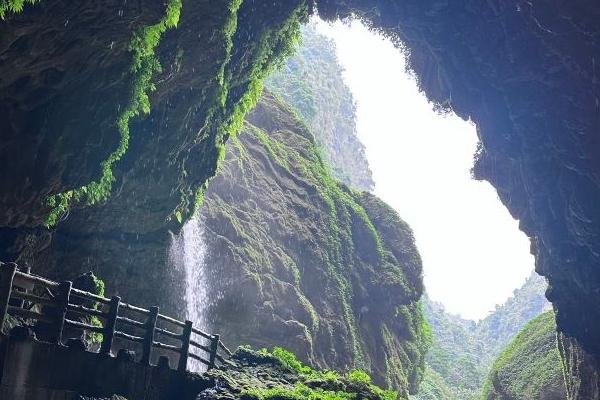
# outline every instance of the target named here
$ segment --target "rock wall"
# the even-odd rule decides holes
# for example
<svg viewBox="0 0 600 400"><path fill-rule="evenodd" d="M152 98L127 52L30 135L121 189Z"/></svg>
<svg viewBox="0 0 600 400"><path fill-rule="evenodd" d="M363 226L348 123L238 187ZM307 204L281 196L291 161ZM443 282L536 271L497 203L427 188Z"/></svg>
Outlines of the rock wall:
<svg viewBox="0 0 600 400"><path fill-rule="evenodd" d="M287 106L267 93L250 114L240 134L228 148L228 154L218 175L211 181L200 216L205 232L206 254L203 265L209 277L209 297L216 299L207 313L214 318L213 325L233 346L246 343L259 347L280 345L293 351L304 361L320 367L344 370L363 368L370 372L377 384L398 389L402 395L415 391L423 371L423 358L427 345L426 327L418 301L422 291L421 263L410 229L389 206L370 194L353 190L336 181L320 156L312 134Z"/></svg>

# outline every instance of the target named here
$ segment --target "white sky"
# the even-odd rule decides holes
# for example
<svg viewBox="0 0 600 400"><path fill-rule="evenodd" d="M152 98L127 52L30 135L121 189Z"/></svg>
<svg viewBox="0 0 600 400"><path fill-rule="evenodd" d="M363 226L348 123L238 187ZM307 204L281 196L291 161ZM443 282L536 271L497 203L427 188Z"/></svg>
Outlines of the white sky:
<svg viewBox="0 0 600 400"><path fill-rule="evenodd" d="M405 72L404 56L388 41L370 32L360 23L330 25L319 21L318 31L335 40L339 60L345 70L344 79L351 90L357 103L357 125L359 136L365 147L376 185L375 193L398 211L399 215L412 226L423 262L426 290L432 299L442 302L448 311L475 320L482 318L509 297L514 289L522 285L533 269L534 259L530 254L528 238L518 229L518 222L512 218L489 183L474 181L470 176L477 139L475 127L454 115L442 116L435 113L423 94L418 91L415 80Z"/></svg>

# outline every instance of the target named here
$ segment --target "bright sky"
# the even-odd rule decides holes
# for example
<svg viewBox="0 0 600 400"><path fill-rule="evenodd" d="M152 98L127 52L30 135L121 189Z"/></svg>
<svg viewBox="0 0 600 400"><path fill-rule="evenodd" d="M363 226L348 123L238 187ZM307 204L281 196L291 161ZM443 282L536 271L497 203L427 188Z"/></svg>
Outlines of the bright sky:
<svg viewBox="0 0 600 400"><path fill-rule="evenodd" d="M476 181L469 177L478 138L473 123L463 121L455 115L443 116L436 114L422 93L418 91L415 80L405 72L405 60L402 54L388 41L370 32L360 23L330 25L319 21L318 31L335 40L340 61L345 70L344 79L351 90L357 103L357 124L359 136L365 147L376 185L375 193L398 211L399 215L412 226L423 262L426 290L432 299L442 302L448 311L475 320L482 318L509 297L514 289L522 285L533 269L534 260L529 251L529 240L518 228L518 222L512 218L489 183Z"/></svg>

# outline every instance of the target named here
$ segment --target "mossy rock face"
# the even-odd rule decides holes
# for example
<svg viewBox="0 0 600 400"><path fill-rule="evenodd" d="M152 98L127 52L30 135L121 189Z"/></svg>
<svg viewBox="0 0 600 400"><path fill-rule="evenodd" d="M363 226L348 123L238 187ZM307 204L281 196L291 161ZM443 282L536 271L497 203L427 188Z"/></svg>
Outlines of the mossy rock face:
<svg viewBox="0 0 600 400"><path fill-rule="evenodd" d="M317 366L345 370L362 367L371 373L376 383L397 388L404 394L415 389L422 375L422 362L426 343L425 324L418 301L422 292L421 263L410 229L391 208L371 194L355 191L336 181L320 154L311 133L287 106L266 92L258 105L249 115L241 133L228 147L228 153L220 171L208 189L200 217L201 225L205 227L206 255L204 265L210 277L210 294L215 300L207 314L213 318L212 325L233 345L248 343L257 346L281 345L295 352L304 361Z"/></svg>
<svg viewBox="0 0 600 400"><path fill-rule="evenodd" d="M488 400L526 400L530 399L553 400L563 400L567 398L561 360L557 345L555 316L553 311L547 311L528 323L503 351L494 363L483 391L483 399Z"/></svg>
<svg viewBox="0 0 600 400"><path fill-rule="evenodd" d="M0 259L30 265L35 272L59 280L68 279L91 270L106 281L109 295L117 294L126 299L134 298L141 306L160 305L163 311L185 319L185 305L179 295L182 272L168 268L167 250L172 236L193 213L208 181L215 174L225 141L236 128L259 95L260 84L265 74L287 55L307 14L304 0L286 2L277 7L267 7L263 1L182 1L178 25L163 32L151 58L163 67L154 71L148 91L150 113L129 119L129 146L122 158L111 167L115 179L109 199L92 205L74 204L51 231L43 225L50 210L45 200L50 195L80 187L100 177L102 163L119 144L119 113L127 104L139 76L132 72L133 52L130 48L132 37L162 20L166 14L164 3L142 1L133 5L110 1L100 7L93 0L70 4L49 0L26 6L22 14L7 14L5 21L0 21L0 36L21 46L0 49L4 58L0 66L6 72L1 83L0 110L11 118L0 120L0 132L6 146L0 149L7 168L1 168L0 199ZM19 64L34 65L26 72Z"/></svg>
<svg viewBox="0 0 600 400"><path fill-rule="evenodd" d="M395 392L384 390L372 384L368 375L362 371L356 370L346 374L337 373L333 371L313 369L300 363L292 353L280 348L275 348L272 353L264 349L256 351L248 347L239 347L224 366L207 372L202 378L211 382L210 387L202 391L198 396L197 400L398 400L405 399Z"/></svg>

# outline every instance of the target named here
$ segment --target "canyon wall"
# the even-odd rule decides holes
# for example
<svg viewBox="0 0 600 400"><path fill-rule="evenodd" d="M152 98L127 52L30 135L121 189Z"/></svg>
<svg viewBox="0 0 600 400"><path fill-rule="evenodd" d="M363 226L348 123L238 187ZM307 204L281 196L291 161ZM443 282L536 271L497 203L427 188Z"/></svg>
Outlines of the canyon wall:
<svg viewBox="0 0 600 400"><path fill-rule="evenodd" d="M213 300L208 313L213 319L213 326L233 345L248 343L257 347L281 345L295 352L302 360L323 368L346 370L362 368L371 374L377 384L398 389L403 396L416 390L423 374L423 358L428 342L428 330L418 301L422 292L421 261L410 229L389 206L371 194L354 190L335 180L327 164L319 154L313 135L286 105L266 92L229 148L218 175L211 182L199 217L205 228L206 254L203 265L209 276L209 295Z"/></svg>

